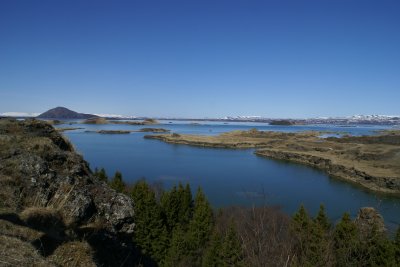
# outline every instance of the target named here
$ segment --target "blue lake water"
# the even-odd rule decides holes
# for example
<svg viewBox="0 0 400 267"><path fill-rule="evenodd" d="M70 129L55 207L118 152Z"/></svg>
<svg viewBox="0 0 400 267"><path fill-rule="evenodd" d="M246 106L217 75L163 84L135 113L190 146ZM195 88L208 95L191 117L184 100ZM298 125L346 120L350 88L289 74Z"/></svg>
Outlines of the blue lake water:
<svg viewBox="0 0 400 267"><path fill-rule="evenodd" d="M211 203L216 207L235 205L247 205L264 203L281 206L286 213L293 214L303 203L313 216L317 211L321 202L324 204L331 219L336 222L346 210L355 216L360 207L369 206L376 207L384 217L389 228L393 228L400 223L400 199L373 194L353 185L330 177L322 172L306 166L278 161L255 156L252 149L241 150L206 148L169 144L156 140L144 139L143 136L149 133L133 133L125 135L108 135L86 132L86 130L134 130L148 126L114 125L80 125L84 130L68 131L64 133L89 163L92 169L104 167L110 176L117 170L121 171L126 182L132 183L141 178L145 178L150 182L161 182L167 189L178 182L189 183L194 191L200 185L207 195ZM150 126L169 129L173 132L189 134L215 134L235 130L244 130L254 128L261 130L266 130L292 132L313 130L335 132L343 132L354 135L369 135L391 127L375 126L341 127L331 126L272 126L265 124L243 123L234 123L224 124L213 122L203 122L199 125L178 121L163 121L161 125ZM58 127L67 127L63 125Z"/></svg>

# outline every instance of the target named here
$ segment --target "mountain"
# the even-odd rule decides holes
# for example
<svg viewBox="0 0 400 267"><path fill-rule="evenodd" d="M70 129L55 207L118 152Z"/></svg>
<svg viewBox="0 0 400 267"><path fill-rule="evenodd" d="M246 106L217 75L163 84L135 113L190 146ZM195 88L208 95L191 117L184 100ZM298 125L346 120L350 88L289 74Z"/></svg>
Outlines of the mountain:
<svg viewBox="0 0 400 267"><path fill-rule="evenodd" d="M51 109L37 116L37 118L56 119L86 119L95 117L99 117L97 116L92 114L88 114L80 113L70 110L64 107L58 107Z"/></svg>

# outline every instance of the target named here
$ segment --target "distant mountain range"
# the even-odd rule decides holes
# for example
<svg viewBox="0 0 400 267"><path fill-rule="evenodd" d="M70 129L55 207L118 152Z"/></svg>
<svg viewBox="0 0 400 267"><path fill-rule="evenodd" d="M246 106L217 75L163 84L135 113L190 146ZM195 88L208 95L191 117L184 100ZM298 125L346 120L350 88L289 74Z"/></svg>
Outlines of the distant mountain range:
<svg viewBox="0 0 400 267"><path fill-rule="evenodd" d="M202 119L170 117L160 117L154 118L160 120L173 120L196 121L211 121L234 122L245 122L268 123L276 124L277 121L285 122L285 124L295 125L310 124L321 124L346 125L363 125L367 124L374 125L396 125L400 126L400 115L395 116L381 115L353 115L355 116L343 117L325 117L302 119L290 119L286 118L276 119L258 116L230 116L222 118L206 118ZM145 119L149 117L139 117L110 114L88 114L75 112L64 107L56 107L45 112L37 116L37 113L8 112L4 113L0 113L0 117L13 117L22 118L35 117L43 119L86 119L100 117L117 120L122 119L128 120L133 119Z"/></svg>
<svg viewBox="0 0 400 267"><path fill-rule="evenodd" d="M80 113L70 110L64 107L58 107L51 109L37 116L37 118L50 119L87 119L91 118L98 117L97 115Z"/></svg>

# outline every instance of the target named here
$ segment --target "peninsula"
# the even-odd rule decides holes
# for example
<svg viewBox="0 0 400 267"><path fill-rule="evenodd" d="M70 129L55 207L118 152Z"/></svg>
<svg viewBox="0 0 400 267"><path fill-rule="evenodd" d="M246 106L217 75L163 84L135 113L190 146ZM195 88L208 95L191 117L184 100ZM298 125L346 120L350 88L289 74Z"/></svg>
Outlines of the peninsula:
<svg viewBox="0 0 400 267"><path fill-rule="evenodd" d="M145 138L161 140L168 143L189 145L205 147L242 149L249 148L257 148L255 154L259 156L305 164L324 171L330 175L359 185L372 191L391 194L400 195L400 131L383 132L375 136L332 138L320 138L321 132L284 133L280 132L266 132L254 129L247 131L235 131L214 136L184 135L178 134L146 135Z"/></svg>

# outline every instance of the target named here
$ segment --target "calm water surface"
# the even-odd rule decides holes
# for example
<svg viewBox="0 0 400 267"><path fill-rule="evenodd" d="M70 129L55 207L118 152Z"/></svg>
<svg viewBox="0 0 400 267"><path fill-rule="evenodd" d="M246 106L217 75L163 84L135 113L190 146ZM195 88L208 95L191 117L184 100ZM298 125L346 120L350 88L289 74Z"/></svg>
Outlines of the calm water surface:
<svg viewBox="0 0 400 267"><path fill-rule="evenodd" d="M125 181L132 183L138 179L145 178L150 182L161 182L167 189L178 182L189 183L194 191L199 185L203 188L212 204L216 207L231 205L250 205L254 203L266 203L281 206L283 210L290 214L294 213L302 203L314 215L318 210L320 203L324 204L332 220L337 221L346 210L355 216L360 207L371 206L377 208L384 217L389 228L393 228L400 223L400 199L375 195L352 185L330 177L322 172L302 165L287 163L255 156L252 149L240 150L205 148L169 144L156 140L151 140L142 138L147 133L133 133L126 135L107 135L84 132L88 130L110 129L115 130L134 130L148 126L112 125L77 125L86 129L65 132L65 134L89 163L92 168L99 167L104 167L110 176L117 170L122 171ZM357 135L369 135L391 127L373 126L341 127L333 126L270 126L265 124L243 123L234 123L224 124L212 122L202 122L198 125L177 121L163 121L161 125L150 126L169 129L173 132L192 134L215 134L235 130L246 130L254 127L260 130L266 130L292 132L312 130L335 132ZM58 127L67 127L63 125Z"/></svg>

